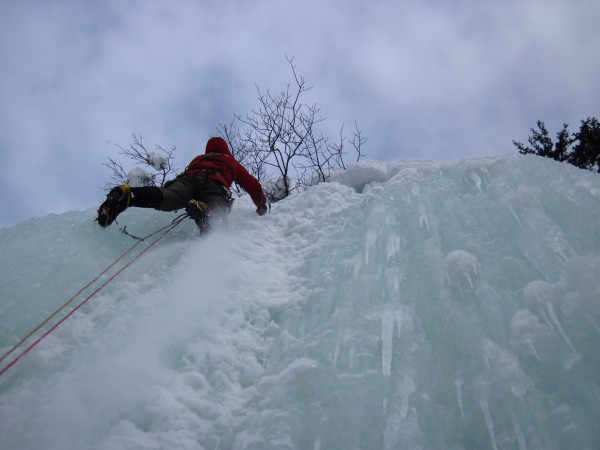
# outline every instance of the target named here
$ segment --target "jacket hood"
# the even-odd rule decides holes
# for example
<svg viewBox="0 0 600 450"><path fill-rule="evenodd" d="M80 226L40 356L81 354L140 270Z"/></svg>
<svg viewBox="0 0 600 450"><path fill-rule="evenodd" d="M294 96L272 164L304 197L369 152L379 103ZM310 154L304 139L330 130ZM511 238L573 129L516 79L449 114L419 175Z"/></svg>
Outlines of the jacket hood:
<svg viewBox="0 0 600 450"><path fill-rule="evenodd" d="M230 151L226 142L223 138L219 137L212 137L207 141L206 147L205 154L221 154L225 155L232 156L231 151Z"/></svg>

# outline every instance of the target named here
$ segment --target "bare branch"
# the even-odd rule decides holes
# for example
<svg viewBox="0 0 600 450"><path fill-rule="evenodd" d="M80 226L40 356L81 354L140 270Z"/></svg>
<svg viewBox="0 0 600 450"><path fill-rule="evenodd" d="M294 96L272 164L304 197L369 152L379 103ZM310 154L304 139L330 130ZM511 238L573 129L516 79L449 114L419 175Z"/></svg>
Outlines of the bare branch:
<svg viewBox="0 0 600 450"><path fill-rule="evenodd" d="M255 83L258 104L245 116L234 113L234 118L229 125L219 125L218 131L228 141L236 158L251 168L253 174L260 180L270 181L266 177L275 177L275 182L269 182L268 194L274 199L284 198L292 193L304 189L314 183L328 180L332 170L345 167L344 160L344 147L346 139L341 128L338 142L331 144L316 127L326 119L320 116L321 109L318 104L307 105L303 100L305 93L313 88L297 71L293 57L285 56L292 73L293 81L276 94L269 90L264 91ZM362 155L361 146L366 142L357 129L351 142L358 155L357 161Z"/></svg>
<svg viewBox="0 0 600 450"><path fill-rule="evenodd" d="M106 183L104 187L105 190L109 190L115 185L121 185L127 183L127 174L119 162L109 157L108 159L108 163L101 163L103 165L111 170L111 176L112 184Z"/></svg>
<svg viewBox="0 0 600 450"><path fill-rule="evenodd" d="M357 163L362 157L363 159L366 155L362 150L362 146L366 143L368 139L363 137L361 131L358 126L355 120L355 130L353 133L353 138L351 142L357 154L356 159Z"/></svg>
<svg viewBox="0 0 600 450"><path fill-rule="evenodd" d="M141 134L139 137L134 133L132 136L133 142L127 147L123 147L117 144L114 144L120 149L119 154L133 161L135 165L143 165L151 167L159 173L141 178L146 185L154 185L163 186L169 177L177 172L177 170L173 163L176 147L172 147L169 151L158 145L154 146L156 151L151 152L145 147ZM117 184L124 184L129 182L128 178L130 172L126 172L121 163L115 159L108 157L109 162L102 164L110 169L112 173L111 180Z"/></svg>

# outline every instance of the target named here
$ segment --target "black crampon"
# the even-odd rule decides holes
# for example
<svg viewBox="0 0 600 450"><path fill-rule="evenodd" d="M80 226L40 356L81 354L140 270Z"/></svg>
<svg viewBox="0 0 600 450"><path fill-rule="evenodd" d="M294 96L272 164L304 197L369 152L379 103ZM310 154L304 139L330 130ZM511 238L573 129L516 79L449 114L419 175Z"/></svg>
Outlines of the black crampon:
<svg viewBox="0 0 600 450"><path fill-rule="evenodd" d="M131 190L130 185L127 184L115 187L108 193L107 197L98 210L97 220L99 224L103 228L113 223L119 214L125 210L129 205L131 198Z"/></svg>

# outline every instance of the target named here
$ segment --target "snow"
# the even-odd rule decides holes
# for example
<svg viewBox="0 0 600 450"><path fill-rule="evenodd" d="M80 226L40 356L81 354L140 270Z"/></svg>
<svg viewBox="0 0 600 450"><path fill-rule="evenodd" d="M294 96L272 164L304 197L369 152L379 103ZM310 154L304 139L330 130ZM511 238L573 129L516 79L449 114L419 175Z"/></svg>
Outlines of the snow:
<svg viewBox="0 0 600 450"><path fill-rule="evenodd" d="M150 152L148 155L147 163L151 166L156 170L159 171L163 170L167 167L168 159L168 158L163 155L159 154L155 152Z"/></svg>
<svg viewBox="0 0 600 450"><path fill-rule="evenodd" d="M133 167L128 173L127 178L127 182L130 186L135 187L151 186L153 185L152 181L155 177L155 175L151 174L142 168L140 167Z"/></svg>
<svg viewBox="0 0 600 450"><path fill-rule="evenodd" d="M227 229L199 239L192 221L184 221L0 377L0 449L346 449L599 448L600 407L600 238L600 176L542 158L513 156L441 162L430 161L360 162L323 183L273 205L271 214L259 218L247 196L236 200ZM178 214L131 208L118 218L119 225L103 230L93 222L96 207L27 221L0 231L0 347L3 353L136 242L117 229L125 224L131 233L142 237L169 223ZM120 265L97 281L104 282ZM143 250L145 243L121 264Z"/></svg>

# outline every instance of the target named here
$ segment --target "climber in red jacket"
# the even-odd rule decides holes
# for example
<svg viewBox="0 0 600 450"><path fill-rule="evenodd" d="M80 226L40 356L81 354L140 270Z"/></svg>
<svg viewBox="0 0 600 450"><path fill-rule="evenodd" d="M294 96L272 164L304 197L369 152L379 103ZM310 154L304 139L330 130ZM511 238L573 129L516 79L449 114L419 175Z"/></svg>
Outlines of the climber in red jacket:
<svg viewBox="0 0 600 450"><path fill-rule="evenodd" d="M260 215L267 213L267 201L260 183L232 155L225 140L220 137L211 137L207 143L205 153L194 158L183 173L160 188L155 186L139 187L131 187L127 184L115 187L109 193L105 201L98 210L97 221L102 228L114 222L117 216L129 206L149 208L165 211L170 211L184 208L196 222L202 232L207 231L211 224L223 221L228 213L231 202L230 185L234 182L248 192L257 208L256 212Z"/></svg>

